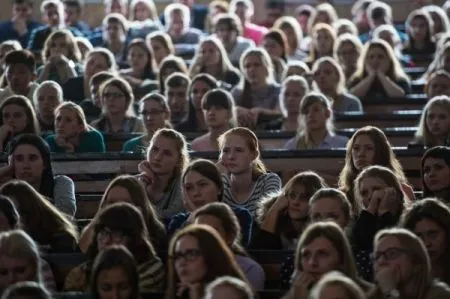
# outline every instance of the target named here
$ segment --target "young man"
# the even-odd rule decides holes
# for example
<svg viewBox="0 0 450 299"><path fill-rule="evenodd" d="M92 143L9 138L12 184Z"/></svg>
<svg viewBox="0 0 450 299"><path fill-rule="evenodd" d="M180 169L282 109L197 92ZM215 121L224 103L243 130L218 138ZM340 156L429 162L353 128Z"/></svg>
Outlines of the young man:
<svg viewBox="0 0 450 299"><path fill-rule="evenodd" d="M166 80L165 85L165 95L170 108L171 114L171 123L175 126L177 130L186 132L185 127L189 118L189 100L188 91L190 83L190 79L186 75L179 73L174 73L169 76Z"/></svg>
<svg viewBox="0 0 450 299"><path fill-rule="evenodd" d="M23 48L27 47L31 32L42 25L38 22L32 19L33 7L34 0L13 0L12 11L12 20L0 23L0 43L7 40L16 40L20 42Z"/></svg>
<svg viewBox="0 0 450 299"><path fill-rule="evenodd" d="M78 29L85 37L89 37L91 33L91 29L87 23L81 20L82 13L83 11L83 7L82 0L64 0L65 16L65 21L66 25Z"/></svg>
<svg viewBox="0 0 450 299"><path fill-rule="evenodd" d="M206 5L196 4L195 5L195 0L175 0L174 3L178 3L184 5L188 7L190 11L190 22L189 26L200 30L203 31L205 30L205 23L208 12L208 8ZM165 25L166 21L166 17L164 13L163 13L160 18L162 24Z"/></svg>
<svg viewBox="0 0 450 299"><path fill-rule="evenodd" d="M34 82L36 75L35 69L36 65L34 55L27 50L19 50L17 51L13 51L8 54L5 59L6 75L8 86L6 89L0 91L0 103L10 96L17 94L18 95L23 95L32 101L35 89L40 85Z"/></svg>

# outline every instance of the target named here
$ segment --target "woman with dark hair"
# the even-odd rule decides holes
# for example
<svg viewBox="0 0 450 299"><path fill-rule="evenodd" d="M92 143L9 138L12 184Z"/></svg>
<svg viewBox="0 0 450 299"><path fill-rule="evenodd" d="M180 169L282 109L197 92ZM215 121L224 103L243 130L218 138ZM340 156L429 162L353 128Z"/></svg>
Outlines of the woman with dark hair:
<svg viewBox="0 0 450 299"><path fill-rule="evenodd" d="M150 241L145 223L141 213L139 209L127 203L116 203L104 209L97 215L93 221L94 231L92 241L87 252L88 261L70 271L66 278L64 289L66 291L86 291L89 287L89 282L93 273L93 267L94 261L100 252L108 248L113 245L123 245L129 250L135 259L138 267L140 292L160 291L163 287L164 283L164 265L156 254L153 246Z"/></svg>
<svg viewBox="0 0 450 299"><path fill-rule="evenodd" d="M158 73L157 78L159 89L160 94L165 94L165 83L167 78L173 73L178 72L183 74L188 75L188 69L184 60L177 56L169 55L162 60L160 64Z"/></svg>
<svg viewBox="0 0 450 299"><path fill-rule="evenodd" d="M282 80L282 75L286 68L286 64L288 60L288 54L289 48L286 35L282 30L278 29L272 29L264 34L261 44L262 46L267 52L270 55L274 69L274 74L275 80L280 84Z"/></svg>
<svg viewBox="0 0 450 299"><path fill-rule="evenodd" d="M4 231L7 231L19 227L20 219L19 213L18 212L15 207L13 202L9 198L9 197L2 195L0 195L0 233Z"/></svg>
<svg viewBox="0 0 450 299"><path fill-rule="evenodd" d="M13 180L3 185L0 189L0 194L10 197L13 200L21 218L21 227L40 245L52 252L57 253L78 251L78 234L77 229L69 220L65 215L60 212L46 199L35 190L31 185L24 181Z"/></svg>
<svg viewBox="0 0 450 299"><path fill-rule="evenodd" d="M437 197L447 203L450 203L450 148L448 147L439 146L427 150L423 155L421 164L423 193L423 197Z"/></svg>
<svg viewBox="0 0 450 299"><path fill-rule="evenodd" d="M26 181L37 191L49 200L62 212L70 216L74 216L76 209L75 189L73 181L69 177L62 175L58 175L54 176L51 163L50 148L41 137L33 134L22 134L11 141L8 147L8 151L9 161L7 166L0 168L0 182L6 182L13 178Z"/></svg>
<svg viewBox="0 0 450 299"><path fill-rule="evenodd" d="M428 198L414 203L408 210L403 213L400 225L416 234L423 242L428 252L430 259L432 276L450 285L450 268L446 265L450 265L450 208L443 203L433 198Z"/></svg>
<svg viewBox="0 0 450 299"><path fill-rule="evenodd" d="M405 24L406 29L408 37L406 44L403 50L403 53L413 56L413 61L416 63L425 62L418 57L418 62L414 56L419 55L434 55L436 50L436 41L434 37L433 19L431 18L430 13L423 9L416 9L409 14Z"/></svg>
<svg viewBox="0 0 450 299"><path fill-rule="evenodd" d="M190 299L199 299L203 297L206 285L217 278L226 275L241 279L246 282L248 282L234 259L233 254L221 237L214 229L208 226L195 224L187 227L177 233L172 239L169 248L168 273L168 281L165 299L183 298Z"/></svg>
<svg viewBox="0 0 450 299"><path fill-rule="evenodd" d="M150 240L152 244L157 252L164 252L167 248L167 242L168 242L164 225L159 220L156 213L149 201L145 190L142 185L136 177L128 175L121 175L112 180L106 189L104 193L97 212L96 215L98 215L107 207L113 204L121 202L127 202L138 208L142 214L145 223L147 228ZM85 252L92 242L93 228L94 223L90 222L82 233L79 244L82 251Z"/></svg>
<svg viewBox="0 0 450 299"><path fill-rule="evenodd" d="M40 132L39 123L30 100L23 96L18 95L14 95L3 101L0 105L0 151L6 152L8 144L14 137L24 133L30 133L38 135Z"/></svg>
<svg viewBox="0 0 450 299"><path fill-rule="evenodd" d="M94 299L107 299L116 296L115 298L126 299L136 299L140 297L139 280L139 276L136 262L134 259L132 254L123 246L114 246L114 245L99 253L94 262L92 271L92 275L90 283L90 289Z"/></svg>

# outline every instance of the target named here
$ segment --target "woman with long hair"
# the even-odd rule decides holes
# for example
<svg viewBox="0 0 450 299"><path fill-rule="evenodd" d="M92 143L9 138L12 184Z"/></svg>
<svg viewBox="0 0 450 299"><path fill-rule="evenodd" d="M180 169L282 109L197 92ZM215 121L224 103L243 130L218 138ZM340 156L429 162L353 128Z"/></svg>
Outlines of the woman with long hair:
<svg viewBox="0 0 450 299"><path fill-rule="evenodd" d="M300 46L303 38L303 32L298 21L294 17L288 16L284 16L277 19L272 28L280 29L279 30L283 31L286 36L288 48L287 55L288 60L302 60L306 58L306 54L300 50Z"/></svg>
<svg viewBox="0 0 450 299"><path fill-rule="evenodd" d="M345 75L346 82L346 86L350 79L353 75L357 68L357 62L362 50L363 46L361 42L358 37L353 35L349 33L345 33L337 37L334 46L334 53L333 58L338 62L342 69Z"/></svg>
<svg viewBox="0 0 450 299"><path fill-rule="evenodd" d="M422 157L421 166L422 188L424 198L425 197L436 197L445 202L450 203L450 182L449 178L450 172L450 147L437 146L427 150Z"/></svg>
<svg viewBox="0 0 450 299"><path fill-rule="evenodd" d="M55 109L64 101L62 88L57 82L53 81L43 81L40 85L35 91L33 98L34 107L36 112L36 116L38 120L41 132L44 136L55 132Z"/></svg>
<svg viewBox="0 0 450 299"><path fill-rule="evenodd" d="M405 25L408 36L408 39L405 46L403 50L404 53L412 56L413 61L418 62L414 56L419 55L433 55L436 50L436 43L434 38L434 34L433 21L429 13L422 9L416 9L409 14L406 20Z"/></svg>
<svg viewBox="0 0 450 299"><path fill-rule="evenodd" d="M261 46L265 49L271 58L274 69L274 76L277 83L280 83L282 80L282 76L285 70L288 59L288 45L287 38L283 31L276 29L272 29L265 33L261 42Z"/></svg>

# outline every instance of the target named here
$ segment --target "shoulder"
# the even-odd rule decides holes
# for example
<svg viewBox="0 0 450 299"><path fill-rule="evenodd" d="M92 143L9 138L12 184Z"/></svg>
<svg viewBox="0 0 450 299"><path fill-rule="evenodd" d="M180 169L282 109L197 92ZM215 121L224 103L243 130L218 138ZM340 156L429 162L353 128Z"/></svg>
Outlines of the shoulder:
<svg viewBox="0 0 450 299"><path fill-rule="evenodd" d="M437 280L434 280L426 296L426 299L439 299L450 298L450 289L448 285L444 283Z"/></svg>
<svg viewBox="0 0 450 299"><path fill-rule="evenodd" d="M277 182L281 183L281 180L279 176L275 173L271 172L267 172L259 177L257 181L258 182L264 183L264 184L273 182Z"/></svg>
<svg viewBox="0 0 450 299"><path fill-rule="evenodd" d="M296 149L296 143L295 145L296 139L295 137L294 137L290 139L284 144L283 149L290 150Z"/></svg>
<svg viewBox="0 0 450 299"><path fill-rule="evenodd" d="M74 185L74 183L72 179L67 176L63 175L56 175L57 176L54 176L55 189L57 186L60 187L66 186L73 187Z"/></svg>

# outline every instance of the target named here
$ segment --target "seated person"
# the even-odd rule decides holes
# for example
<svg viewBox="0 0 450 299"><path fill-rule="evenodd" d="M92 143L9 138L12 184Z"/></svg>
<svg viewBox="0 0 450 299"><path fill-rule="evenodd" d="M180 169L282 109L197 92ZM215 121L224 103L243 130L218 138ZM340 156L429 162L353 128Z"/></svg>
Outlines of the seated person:
<svg viewBox="0 0 450 299"><path fill-rule="evenodd" d="M164 59L169 56L175 54L174 46L170 37L167 33L161 31L157 31L147 35L145 39L147 47L151 50L154 57L155 63L155 71L160 69L161 64Z"/></svg>
<svg viewBox="0 0 450 299"><path fill-rule="evenodd" d="M170 55L164 58L159 67L159 70L157 76L159 91L161 94L165 95L166 92L165 89L166 82L169 76L175 72L183 74L187 76L188 75L188 71L186 63L183 59L174 55Z"/></svg>
<svg viewBox="0 0 450 299"><path fill-rule="evenodd" d="M45 136L46 135L55 133L55 109L64 101L63 94L61 86L57 83L53 81L44 81L36 90L33 99L33 101L37 117L39 122L41 134Z"/></svg>
<svg viewBox="0 0 450 299"><path fill-rule="evenodd" d="M8 54L13 51L18 50L22 50L22 47L18 41L14 40L8 40L1 43L0 44L0 88L6 88L8 83L6 80L6 70L5 59L7 55Z"/></svg>
<svg viewBox="0 0 450 299"><path fill-rule="evenodd" d="M251 20L254 14L254 5L252 1L248 0L233 0L230 4L229 9L230 13L233 13L237 15L241 21L243 32L242 36L246 38L250 39L254 41L256 45L260 44L262 40L264 35L267 31L266 27L259 26L251 22Z"/></svg>
<svg viewBox="0 0 450 299"><path fill-rule="evenodd" d="M278 29L272 29L265 33L262 40L261 45L268 53L271 58L274 69L274 76L277 83L280 83L282 79L282 76L286 68L288 48L287 38L284 33L284 32Z"/></svg>
<svg viewBox="0 0 450 299"><path fill-rule="evenodd" d="M190 110L188 91L189 91L190 80L187 76L177 72L172 74L166 79L165 84L165 95L170 109L171 117L171 123L176 127L178 131L185 132L192 132L188 129L192 126L188 123Z"/></svg>
<svg viewBox="0 0 450 299"><path fill-rule="evenodd" d="M102 113L98 119L92 122L92 126L103 133L110 134L118 134L141 133L145 130L144 125L142 120L135 116L135 113L133 109L134 97L131 87L128 82L120 78L116 77L103 83L100 88L100 96L102 109Z"/></svg>
<svg viewBox="0 0 450 299"><path fill-rule="evenodd" d="M99 118L102 112L102 106L100 96L100 86L105 82L115 77L115 74L106 71L102 71L92 76L92 77L89 83L90 90L89 94L90 96L81 102L80 106L83 110L86 117L87 122L89 123Z"/></svg>
<svg viewBox="0 0 450 299"><path fill-rule="evenodd" d="M288 16L283 16L277 20L274 24L273 28L279 29L284 32L287 38L287 43L288 47L287 56L288 60L303 60L308 56L304 52L300 50L300 45L302 41L304 32L303 33L299 23L294 17Z"/></svg>
<svg viewBox="0 0 450 299"><path fill-rule="evenodd" d="M428 79L428 81L425 87L426 94L428 99L431 99L437 96L441 95L450 96L450 73L449 73L444 70L438 70L438 71L431 73Z"/></svg>
<svg viewBox="0 0 450 299"><path fill-rule="evenodd" d="M434 35L433 20L428 12L421 9L412 11L409 15L405 23L408 39L403 50L403 53L413 56L413 57L411 58L416 62L426 62L419 58L414 56L418 55L424 55L429 56L428 61L436 50L436 42L433 35Z"/></svg>
<svg viewBox="0 0 450 299"><path fill-rule="evenodd" d="M55 113L55 128L56 134L53 134L47 137L46 140L52 152L78 153L95 152L105 152L105 146L102 134L88 125L85 118L82 108L73 102L65 102L56 108Z"/></svg>
<svg viewBox="0 0 450 299"><path fill-rule="evenodd" d="M35 69L36 65L35 60L32 53L27 50L19 50L17 51L12 51L6 56L4 61L6 70L6 79L8 86L4 89L0 91L0 104L7 98L14 95L20 95L25 97L29 100L32 101L35 90L39 85L34 82L36 71Z"/></svg>
<svg viewBox="0 0 450 299"><path fill-rule="evenodd" d="M174 3L179 3L185 5L189 8L190 12L190 21L189 26L198 29L202 31L205 31L206 20L208 12L208 11L207 7L203 4L195 4L195 0L175 0ZM166 25L166 21L165 14L162 14L160 18L161 18L161 23Z"/></svg>
<svg viewBox="0 0 450 299"><path fill-rule="evenodd" d="M156 8L155 4L153 0L130 0L129 10L130 30L130 34L131 38L140 38L144 39L150 33L162 30L162 28Z"/></svg>
<svg viewBox="0 0 450 299"><path fill-rule="evenodd" d="M91 29L88 23L82 20L83 14L83 9L84 1L80 0L63 0L64 7L65 11L65 23L69 26L77 29L82 33L85 38L91 35Z"/></svg>

